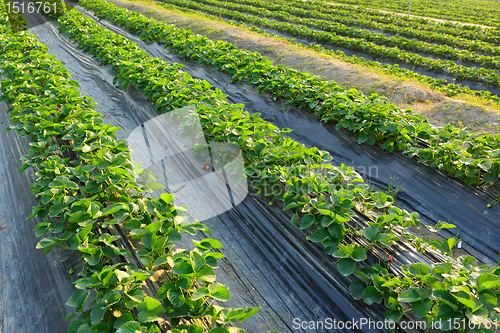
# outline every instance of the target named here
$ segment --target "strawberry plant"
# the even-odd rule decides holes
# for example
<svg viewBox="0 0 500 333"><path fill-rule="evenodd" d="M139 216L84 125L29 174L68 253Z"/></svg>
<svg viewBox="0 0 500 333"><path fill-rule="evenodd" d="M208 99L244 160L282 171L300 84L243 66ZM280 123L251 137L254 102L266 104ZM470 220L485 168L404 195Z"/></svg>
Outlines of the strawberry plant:
<svg viewBox="0 0 500 333"><path fill-rule="evenodd" d="M229 142L239 145L245 158L247 174L260 194L280 202L284 210L291 210L291 222L310 232L308 238L312 242L322 243L326 253L336 257L338 271L345 276L353 275L360 278L350 287L354 299L363 299L367 304L382 303L387 307L386 319L399 322L409 305L415 315L430 321L457 318L466 330L470 320L496 320L497 312L492 310L499 304L496 298L500 284L500 270L490 266L477 267L473 257L461 257L456 265L451 262L438 262L431 266L422 262L404 266L399 274L380 265L367 265L368 256L375 250L387 253L394 244L401 241L400 235L410 237L409 227L419 227L419 216L396 207L392 197L384 193L373 191L352 168L322 163L331 159L326 153L314 148L307 148L284 136L289 130L281 130L260 118L258 114L249 115L241 105L230 104L222 93L207 82L195 79L182 71L180 65L170 65L151 57L137 46L124 38L110 33L92 20L79 15L59 19L61 31L67 32L77 44L94 53L98 61L107 60L116 71L116 81L123 88L134 85L157 106L158 113L194 104L196 108L186 108L182 117L189 118L196 113L200 117L206 139L211 142ZM224 297L225 292L209 280L201 289L191 293L190 277L201 272L210 279L212 271L203 267L210 265L203 251L210 246L202 243L196 255L184 251L178 256L169 257L175 274L183 276L164 286L160 296L179 308L170 312L172 318L183 315L183 300L190 298L195 301L209 296ZM135 19L137 32L147 31L148 37L161 38L162 34L174 34L175 28L161 29L163 25L104 2L93 0L81 3L104 17L127 22L129 17ZM313 76L281 68L266 67L266 60L252 53L254 61L246 63L258 70L269 68L268 75L284 75L288 71L300 77L288 83L303 104L313 103L313 93L301 88L310 81L321 82ZM449 138L454 133L452 128L438 130L424 126L415 126L408 122L403 129L408 141L420 137L440 142ZM184 52L196 55L198 45L207 39L181 31L183 36L173 35L171 44L189 43ZM454 239L444 241L424 240L444 255L454 248ZM352 225L351 220L362 209L368 216L368 221L361 229ZM330 89L340 89L330 82L315 91L317 97ZM225 44L229 58L245 53ZM367 140L372 125L361 122L360 128L366 130ZM349 100L358 96L350 90L345 98ZM232 310L225 310L224 318L233 318ZM221 312L215 306L211 312L214 318ZM374 112L372 122L377 122L382 116ZM251 79L259 80L263 75L259 72ZM282 84L277 84L278 88L286 92ZM373 97L369 100L376 104L377 99ZM189 132L189 123L183 128ZM394 133L390 126L385 130ZM122 56L110 57L116 53ZM222 67L225 61L219 60Z"/></svg>
<svg viewBox="0 0 500 333"><path fill-rule="evenodd" d="M500 25L498 18L499 9L494 2L473 1L465 3L460 1L451 1L431 0L429 1L414 1L412 8L412 14L416 15L446 19L462 22L489 26L498 28ZM381 1L365 1L341 0L340 3L354 4L362 10L368 9L372 13L381 13L370 8L384 9L401 13L408 13L408 3L404 1L399 1L388 3ZM315 4L331 8L333 5L323 1L314 1ZM460 25L452 22L446 22L443 24L454 25Z"/></svg>
<svg viewBox="0 0 500 333"><path fill-rule="evenodd" d="M499 97L490 93L489 91L473 90L469 87L454 83L448 83L443 79L436 79L401 67L397 64L393 65L385 64L375 61L369 61L361 57L355 55L349 56L340 50L335 50L326 49L321 45L311 42L306 45L298 42L291 38L285 38L273 33L269 33L255 26L249 27L243 23L238 23L234 21L226 21L226 23L234 25L268 37L284 40L292 44L311 49L335 58L338 58L350 63L359 64L370 67L374 67L389 74L404 78L415 79L421 83L431 88L444 94L449 97L464 95L476 96L487 101L493 101L497 103L500 101ZM161 3L162 6L170 10L170 8L204 15L213 19L219 19L218 14L212 14L205 12L196 11L185 7L178 7L171 4ZM247 16L240 16L237 20L245 21Z"/></svg>
<svg viewBox="0 0 500 333"><path fill-rule="evenodd" d="M295 19L298 23L289 23L285 21L275 21L260 16L265 15L259 12L259 16L221 9L193 2L182 0L163 0L169 3L184 7L192 8L219 15L260 26L267 27L285 33L315 41L321 44L327 44L335 46L339 46L369 54L384 59L390 59L398 63L404 63L440 73L448 73L454 75L458 80L467 79L483 82L496 87L500 86L498 70L460 65L448 60L447 61L420 56L419 54L403 51L397 48L383 46L365 40L366 35L359 38L351 36L357 29L345 28L351 32L342 32L348 36L321 30L324 26L315 26L318 30L309 28L305 25L300 24L301 19ZM466 55L467 61L475 61L483 66L489 64L493 66L498 61L494 58L481 56L477 57ZM429 43L429 49L441 49L444 48ZM416 45L423 42L411 41L404 45ZM295 21L290 14L282 19ZM460 52L448 48L448 54ZM279 15L268 10L270 16ZM245 6L245 9L252 11L253 7ZM390 38L381 35L380 39ZM401 47L401 43L395 42ZM468 51L463 51L468 55Z"/></svg>
<svg viewBox="0 0 500 333"><path fill-rule="evenodd" d="M397 35L402 35L419 39L436 42L481 52L492 55L496 54L496 47L490 44L500 42L493 29L485 29L477 27L454 24L449 22L443 23L422 18L404 17L397 15L351 6L337 6L329 7L317 2L287 1L276 1L272 3L263 3L256 0L232 0L229 2L266 8L273 11L286 11L291 14L302 17L323 19L358 27L374 29Z"/></svg>
<svg viewBox="0 0 500 333"><path fill-rule="evenodd" d="M231 2L223 2L216 0L193 0L183 2L183 4L193 7L198 3L208 4L210 7L204 6L196 8L207 10L210 8L225 8L241 14L246 13L277 19L283 22L299 24L344 36L361 38L365 40L392 47L396 46L402 49L440 56L444 58L461 60L467 62L479 64L483 67L497 69L499 65L498 60L495 56L500 54L500 49L487 43L480 50L483 55L493 55L493 57L485 56L469 52L468 50L478 47L472 46L470 42L466 43L457 43L451 46L457 46L467 48L460 50L443 45L438 45L416 40L410 40L402 37L399 30L394 31L393 25L390 30L398 36L389 36L353 27L346 27L343 22L333 23L330 16L308 11L299 11L296 9L290 10L289 6L285 5L258 3L250 1L249 5L242 5ZM450 38L443 36L438 42L446 44L450 43ZM422 34L419 34L419 39L422 39ZM334 18L333 21L340 21ZM429 34L423 34L424 37ZM225 14L231 13L226 11Z"/></svg>
<svg viewBox="0 0 500 333"><path fill-rule="evenodd" d="M185 209L172 204L173 195L164 193L157 200L145 195L160 185L151 181L150 175L131 163L128 148L124 142L117 139L114 132L119 129L102 123L101 115L94 110L95 103L89 98L80 95L78 85L55 57L46 54L48 48L26 32L12 34L6 25L2 25L0 37L0 66L3 78L1 84L2 100L8 104L12 130L30 139L31 150L22 158L23 164L20 171L34 170L37 177L30 190L40 199L27 219L37 216L45 220L35 227L36 236L45 236L36 246L48 253L57 245L80 254L84 265L75 284L77 289L66 304L77 309L66 318L73 319L68 332L96 331L103 332L159 332L156 322L170 317L174 328L178 321L172 312L190 310L181 317L186 320L205 319L212 323L212 327L200 331L229 332L228 324L243 320L257 312L259 308L227 309L213 305L212 300L224 301L230 297L227 287L217 283L214 269L223 255L210 249L220 249L222 245L211 238L196 243L193 251L174 248L184 233L195 235L199 229L209 234L208 228L197 221L188 223L183 217ZM191 285L184 284L186 291L181 301L180 293L174 300L174 293L160 294L156 298L144 297L143 283L160 267L171 272L174 281L192 280ZM133 263L119 263L123 261L134 261L132 254L125 249L122 237L114 232L118 227L127 238L136 238L137 255L140 260ZM195 260L191 271L179 270L178 266L184 267L192 262L180 263L187 256ZM0 7L0 22L6 22L5 10ZM211 291L204 295L204 288ZM203 297L192 297L202 293ZM187 324L178 326L182 330Z"/></svg>
<svg viewBox="0 0 500 333"><path fill-rule="evenodd" d="M322 117L323 121L335 122L337 126L358 133L358 142L372 144L379 142L383 148L391 152L397 150L403 151L411 156L416 156L435 167L447 163L448 159L457 160L458 149L449 149L444 156L428 159L425 145L431 144L433 149L441 149L442 145L458 143L462 145L463 155L459 155L457 163L450 166L449 174L464 179L468 184L493 183L498 175L495 163L481 164L478 178L465 173L466 165L461 159L484 153L483 158L496 159L497 139L492 140L488 147L482 147L465 149L476 135L468 133L464 130L448 126L443 129L435 128L422 116L414 114L409 110L402 110L374 95L367 97L352 89L346 90L333 82L325 82L316 76L280 66L275 66L266 58L258 54L239 50L233 45L220 41L215 43L204 37L194 35L182 29L178 29L170 25L145 18L139 14L130 14L123 9L123 15L134 16L134 27L130 30L141 34L145 40L155 39L180 54L215 66L232 74L235 81L246 80L256 85L260 91L267 91L276 98L282 98L298 107L307 109ZM118 17L111 6L98 4L87 0L84 5L96 11L97 16L124 23L128 21L124 16ZM438 163L432 163L437 159L444 159Z"/></svg>

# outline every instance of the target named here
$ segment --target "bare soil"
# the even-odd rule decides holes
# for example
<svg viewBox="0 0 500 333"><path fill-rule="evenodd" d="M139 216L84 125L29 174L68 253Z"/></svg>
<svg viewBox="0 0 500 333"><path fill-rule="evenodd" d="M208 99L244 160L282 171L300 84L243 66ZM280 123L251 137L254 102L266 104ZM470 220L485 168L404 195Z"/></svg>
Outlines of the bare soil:
<svg viewBox="0 0 500 333"><path fill-rule="evenodd" d="M222 40L234 44L240 48L251 52L256 51L270 59L275 65L279 64L299 70L319 75L324 79L334 81L347 88L353 88L361 91L367 95L374 93L387 97L392 102L402 108L411 108L416 112L428 117L433 124L442 126L448 123L461 127L466 127L470 131L482 134L495 134L500 133L500 111L492 109L465 101L449 98L414 81L407 81L387 76L373 69L358 65L350 64L337 59L330 58L315 52L294 46L285 41L267 37L234 26L223 21L210 19L200 15L182 13L168 10L151 1L107 0L120 6L143 14L146 16L190 30L194 33L203 35L213 40Z"/></svg>

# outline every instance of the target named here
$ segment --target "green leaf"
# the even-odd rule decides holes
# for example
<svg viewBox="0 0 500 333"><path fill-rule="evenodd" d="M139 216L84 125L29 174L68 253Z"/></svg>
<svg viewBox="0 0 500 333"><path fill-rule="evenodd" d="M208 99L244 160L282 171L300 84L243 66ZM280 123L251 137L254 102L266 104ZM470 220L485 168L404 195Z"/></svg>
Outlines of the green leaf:
<svg viewBox="0 0 500 333"><path fill-rule="evenodd" d="M425 287L423 288L417 288L415 289L419 294L422 300L430 298L432 294L432 290L429 288Z"/></svg>
<svg viewBox="0 0 500 333"><path fill-rule="evenodd" d="M105 311L105 309L99 307L95 307L91 312L91 323L92 325L96 325L100 323L102 321Z"/></svg>
<svg viewBox="0 0 500 333"><path fill-rule="evenodd" d="M324 229L320 229L316 231L310 236L309 240L316 243L321 242L322 242L328 238L330 237L330 235L328 231Z"/></svg>
<svg viewBox="0 0 500 333"><path fill-rule="evenodd" d="M488 183L492 183L499 179L498 175L496 175L492 173L488 173L483 176L483 181Z"/></svg>
<svg viewBox="0 0 500 333"><path fill-rule="evenodd" d="M485 273L481 275L477 278L476 282L479 288L478 292L480 292L484 290L489 290L496 286L500 284L500 276Z"/></svg>
<svg viewBox="0 0 500 333"><path fill-rule="evenodd" d="M213 268L208 265L204 264L206 265L201 266L197 273L198 278L204 281L209 282L215 282L216 278L215 272L214 272Z"/></svg>
<svg viewBox="0 0 500 333"><path fill-rule="evenodd" d="M167 204L168 204L173 201L173 199L176 197L172 194L168 193L164 193L160 195L160 199L166 203Z"/></svg>
<svg viewBox="0 0 500 333"><path fill-rule="evenodd" d="M99 237L99 241L102 242L110 244L111 243L120 238L121 237L117 235L113 236L109 234L105 233L104 233ZM89 226L91 226L90 224Z"/></svg>
<svg viewBox="0 0 500 333"><path fill-rule="evenodd" d="M338 261L337 266L337 267L339 271L343 276L347 276L352 275L354 271L356 266L356 262L353 259L349 258L343 258Z"/></svg>
<svg viewBox="0 0 500 333"><path fill-rule="evenodd" d="M227 329L222 327L218 327L218 328L211 329L211 330L207 332L209 333L232 333Z"/></svg>
<svg viewBox="0 0 500 333"><path fill-rule="evenodd" d="M36 245L37 250L38 249L42 249L43 248L45 253L47 253L55 246L62 243L63 242L55 237L47 237L43 239Z"/></svg>
<svg viewBox="0 0 500 333"><path fill-rule="evenodd" d="M477 261L474 257L466 255L464 255L457 258L457 262L461 264L466 270L470 270L476 266L477 265Z"/></svg>
<svg viewBox="0 0 500 333"><path fill-rule="evenodd" d="M135 333L142 332L142 330L141 326L138 322L132 321L122 325L116 332L117 333Z"/></svg>
<svg viewBox="0 0 500 333"><path fill-rule="evenodd" d="M403 315L403 312L401 311L393 310L389 310L385 312L384 316L385 318L388 323L392 322L395 323L399 322L399 321Z"/></svg>
<svg viewBox="0 0 500 333"><path fill-rule="evenodd" d="M175 284L177 288L179 288L183 290L189 290L191 287L193 282L192 279L191 279L187 277L180 277Z"/></svg>
<svg viewBox="0 0 500 333"><path fill-rule="evenodd" d="M181 262L173 267L172 269L172 273L178 275L183 275L190 274L194 273L193 267L189 263L185 262Z"/></svg>
<svg viewBox="0 0 500 333"><path fill-rule="evenodd" d="M202 240L201 239L200 244L208 249L208 248L212 248L219 249L223 248L223 245L218 241L214 239L208 238L206 238Z"/></svg>
<svg viewBox="0 0 500 333"><path fill-rule="evenodd" d="M81 325L80 325L78 329L77 333L91 333L91 328L90 324L86 323L85 323Z"/></svg>
<svg viewBox="0 0 500 333"><path fill-rule="evenodd" d="M19 172L20 173L21 173L26 170L26 169L30 167L30 165L26 163L25 163L20 167Z"/></svg>
<svg viewBox="0 0 500 333"><path fill-rule="evenodd" d="M401 302L407 302L409 303L421 300L421 296L420 295L416 289L408 289L410 290L406 290L401 293L398 299Z"/></svg>
<svg viewBox="0 0 500 333"><path fill-rule="evenodd" d="M152 190L163 190L165 189L164 185L161 184L157 182L150 182L146 184L147 187Z"/></svg>
<svg viewBox="0 0 500 333"><path fill-rule="evenodd" d="M90 294L90 291L80 290L76 290L69 299L66 303L66 305L79 309L83 308Z"/></svg>
<svg viewBox="0 0 500 333"><path fill-rule="evenodd" d="M90 254L86 253L82 256L87 262L90 266L93 266L98 264L102 256L102 249L98 247L94 254Z"/></svg>
<svg viewBox="0 0 500 333"><path fill-rule="evenodd" d="M65 207L65 205L61 203L55 203L54 206L53 204L49 210L49 216L51 217L55 217L59 215L63 210Z"/></svg>
<svg viewBox="0 0 500 333"><path fill-rule="evenodd" d="M340 240L341 239L343 239L344 233L344 226L341 224L331 224L328 228L329 232L332 236L333 237Z"/></svg>
<svg viewBox="0 0 500 333"><path fill-rule="evenodd" d="M353 259L358 262L363 261L367 259L367 255L366 252L363 247L359 246L356 246L354 249L352 256Z"/></svg>
<svg viewBox="0 0 500 333"><path fill-rule="evenodd" d="M117 303L118 303L121 298L121 292L119 291L112 291L105 294L102 299L103 304L107 307L108 307Z"/></svg>
<svg viewBox="0 0 500 333"><path fill-rule="evenodd" d="M287 204L284 209L284 211L286 211L292 208L295 208L299 206L296 202L292 202L288 204Z"/></svg>
<svg viewBox="0 0 500 333"><path fill-rule="evenodd" d="M126 294L130 299L136 302L142 302L144 297L144 293L140 290L136 290L138 289L127 292Z"/></svg>
<svg viewBox="0 0 500 333"><path fill-rule="evenodd" d="M369 305L376 303L378 304L382 302L383 298L382 294L375 288L375 287L371 286L365 289L362 294L364 302Z"/></svg>
<svg viewBox="0 0 500 333"><path fill-rule="evenodd" d="M220 301L228 301L230 298L230 294L228 288L225 286L220 285L215 288L215 290L211 293L211 297Z"/></svg>
<svg viewBox="0 0 500 333"><path fill-rule="evenodd" d="M300 229L302 229L303 230L308 228L313 225L315 221L315 216L309 213L305 215L304 215L300 223Z"/></svg>
<svg viewBox="0 0 500 333"><path fill-rule="evenodd" d="M423 276L427 274L430 270L430 266L424 263L416 263L408 266L408 271L411 275L418 276Z"/></svg>
<svg viewBox="0 0 500 333"><path fill-rule="evenodd" d="M50 224L49 222L42 222L38 224L37 225L35 228L35 233L36 237L40 237L42 236L48 231Z"/></svg>
<svg viewBox="0 0 500 333"><path fill-rule="evenodd" d="M454 296L457 300L458 301L466 306L472 310L474 310L476 307L475 301L461 297L455 296L454 294Z"/></svg>
<svg viewBox="0 0 500 333"><path fill-rule="evenodd" d="M185 302L185 298L183 293L179 290L174 289L170 289L167 293L167 297L174 307L178 308L182 306Z"/></svg>
<svg viewBox="0 0 500 333"><path fill-rule="evenodd" d="M209 295L210 293L210 292L207 287L203 287L205 288L200 288L195 291L192 295L192 300L195 301Z"/></svg>
<svg viewBox="0 0 500 333"><path fill-rule="evenodd" d="M103 160L99 162L97 166L98 169L101 170L105 169L112 165L111 162L104 160Z"/></svg>
<svg viewBox="0 0 500 333"><path fill-rule="evenodd" d="M400 286L401 284L401 283L398 278L394 278L390 280L389 280L381 285L383 286L381 287L385 287Z"/></svg>
<svg viewBox="0 0 500 333"><path fill-rule="evenodd" d="M103 211L101 216L104 216L114 214L120 211L121 210L129 211L129 207L125 204L121 203L116 203L118 204L114 204L108 207Z"/></svg>
<svg viewBox="0 0 500 333"><path fill-rule="evenodd" d="M373 239L379 242L380 242L383 247L388 247L393 245L393 241L392 237L388 234L384 233L378 233Z"/></svg>
<svg viewBox="0 0 500 333"><path fill-rule="evenodd" d="M29 220L35 217L41 209L41 207L39 206L34 206L31 213L30 214L27 218L26 220Z"/></svg>
<svg viewBox="0 0 500 333"><path fill-rule="evenodd" d="M335 217L335 213L333 211L326 209L318 209L319 212L326 216L328 216L332 218L333 220Z"/></svg>
<svg viewBox="0 0 500 333"><path fill-rule="evenodd" d="M432 300L428 299L425 300L412 302L412 310L415 315L419 318L424 318L431 309L433 304Z"/></svg>
<svg viewBox="0 0 500 333"><path fill-rule="evenodd" d="M363 292L366 288L367 287L366 283L358 281L351 283L351 284L349 289L352 296L355 300L361 300L363 297Z"/></svg>
<svg viewBox="0 0 500 333"><path fill-rule="evenodd" d="M368 240L372 241L375 236L379 231L380 230L379 227L375 226L372 226L365 229L359 231L361 235L362 235L368 239Z"/></svg>
<svg viewBox="0 0 500 333"><path fill-rule="evenodd" d="M233 309L235 310L231 311L230 316L227 316L236 319L240 322L242 322L247 319L256 314L260 309L259 307L246 307L248 308Z"/></svg>
<svg viewBox="0 0 500 333"><path fill-rule="evenodd" d="M326 228L331 225L334 221L330 216L323 216L321 219L321 226L324 228Z"/></svg>
<svg viewBox="0 0 500 333"><path fill-rule="evenodd" d="M389 290L389 288L385 286L383 286L386 281L382 276L377 274L378 275L373 276L373 281L375 288L381 292L384 292Z"/></svg>
<svg viewBox="0 0 500 333"><path fill-rule="evenodd" d="M369 136L365 133L361 133L360 135L359 133L358 140L358 144L361 144L367 141L368 137Z"/></svg>
<svg viewBox="0 0 500 333"><path fill-rule="evenodd" d="M141 241L145 248L149 251L151 251L154 247L156 245L157 239L156 234L152 233L146 233L141 239Z"/></svg>
<svg viewBox="0 0 500 333"><path fill-rule="evenodd" d="M193 83L194 81L191 75L190 75L186 72L184 72L183 75L183 81L187 83Z"/></svg>
<svg viewBox="0 0 500 333"><path fill-rule="evenodd" d="M450 264L442 264L434 266L431 272L431 273L435 278L440 279L442 278L442 274L446 274L450 272L451 266L451 264L449 268L445 267Z"/></svg>
<svg viewBox="0 0 500 333"><path fill-rule="evenodd" d="M168 257L167 255L163 255L159 257L154 261L154 263L153 267L159 266L165 264L167 261L168 263Z"/></svg>
<svg viewBox="0 0 500 333"><path fill-rule="evenodd" d="M432 232L437 232L444 228L456 228L456 226L452 224L446 223L440 221L433 227L427 226L427 229Z"/></svg>
<svg viewBox="0 0 500 333"><path fill-rule="evenodd" d="M163 306L162 308L161 302L154 298L146 296L142 304L146 307L145 308L141 307L141 310L146 310L152 312L156 314L163 313L164 311Z"/></svg>
<svg viewBox="0 0 500 333"><path fill-rule="evenodd" d="M75 317L79 312L75 311L76 312L72 312L68 314L65 318L65 321L68 321Z"/></svg>
<svg viewBox="0 0 500 333"><path fill-rule="evenodd" d="M134 321L135 318L130 314L128 313L123 313L115 322L113 326L116 330L117 329L124 325L125 323Z"/></svg>

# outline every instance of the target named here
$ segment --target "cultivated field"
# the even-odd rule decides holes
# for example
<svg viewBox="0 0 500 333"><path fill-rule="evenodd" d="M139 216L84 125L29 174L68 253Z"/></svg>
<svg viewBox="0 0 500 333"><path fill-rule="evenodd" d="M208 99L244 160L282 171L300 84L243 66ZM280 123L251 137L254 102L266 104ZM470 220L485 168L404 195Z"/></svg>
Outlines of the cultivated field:
<svg viewBox="0 0 500 333"><path fill-rule="evenodd" d="M5 285L0 295L0 333L21 332L211 333L341 331L430 331L493 332L500 318L500 206L500 135L497 121L500 117L500 3L495 1L413 1L412 17L404 16L406 1L341 0L337 3L317 1L201 0L100 0L21 2L6 0L0 4L1 125L0 154L0 172L5 175L0 188L0 240L7 250L0 252L0 272ZM353 330L352 323L368 325ZM12 305L15 298L27 306Z"/></svg>

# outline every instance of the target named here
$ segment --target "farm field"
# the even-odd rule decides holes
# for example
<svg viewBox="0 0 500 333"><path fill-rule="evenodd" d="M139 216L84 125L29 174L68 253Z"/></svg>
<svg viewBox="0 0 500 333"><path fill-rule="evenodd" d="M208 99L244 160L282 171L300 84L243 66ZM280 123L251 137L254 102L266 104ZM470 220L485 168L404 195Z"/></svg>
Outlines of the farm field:
<svg viewBox="0 0 500 333"><path fill-rule="evenodd" d="M461 0L450 1L436 0L419 0L412 1L411 14L418 15L430 18L439 18L464 23L474 24L484 26L499 27L499 23L498 15L500 12L500 4L496 1L489 1L473 0L469 1ZM380 10L385 10L402 13L408 13L409 7L409 2L400 0L389 3L381 1L364 1L341 0L334 3L339 4L353 4L360 7L367 7Z"/></svg>
<svg viewBox="0 0 500 333"><path fill-rule="evenodd" d="M324 9L317 5L289 2L285 4L273 2L246 1L238 2L168 0L169 8L176 8L185 11L196 12L243 22L264 33L270 32L293 39L313 50L320 50L325 54L356 64L362 64L370 68L376 68L384 73L406 79L410 78L449 97L460 96L468 98L480 96L490 102L497 100L498 91L494 82L498 71L488 72L488 68L477 68L482 66L489 67L483 63L490 56L481 54L497 48L495 43L476 47L471 44L480 44L484 41L476 41L477 34L466 31L469 39L461 37L455 29L433 27L419 21L412 25L396 14L377 23L372 16L362 16L358 19L351 19L352 11ZM346 78L345 74L339 78L342 83L362 90L380 92L381 88L374 84L370 87L360 83L352 85L353 78ZM409 91L407 101L417 101L436 102L436 96L425 97L425 92L416 93ZM464 124L473 130L477 130L470 121L464 120ZM491 41L496 39L483 36L481 38ZM435 29L431 32L424 32L420 29ZM391 91L387 89L384 93L390 97ZM488 125L478 129L483 132ZM392 21L404 25L398 27ZM491 86L483 84L487 80ZM493 97L490 92L496 92ZM253 7L252 3L259 3Z"/></svg>
<svg viewBox="0 0 500 333"><path fill-rule="evenodd" d="M500 80L497 29L397 16L349 4L331 5L314 1L196 0L128 1L80 0L73 8L57 0L48 2L44 15L11 12L12 2L0 3L1 129L0 166L5 176L0 183L0 242L6 250L0 253L0 273L5 286L0 293L0 332L209 332L328 332L330 328L317 326L327 318L343 323L367 318L385 325L355 329L337 327L337 331L388 332L405 322L419 322L426 326L402 331L441 331L492 332L499 318L500 169L498 121ZM471 130L463 123L482 118ZM438 108L451 108L450 120Z"/></svg>

